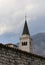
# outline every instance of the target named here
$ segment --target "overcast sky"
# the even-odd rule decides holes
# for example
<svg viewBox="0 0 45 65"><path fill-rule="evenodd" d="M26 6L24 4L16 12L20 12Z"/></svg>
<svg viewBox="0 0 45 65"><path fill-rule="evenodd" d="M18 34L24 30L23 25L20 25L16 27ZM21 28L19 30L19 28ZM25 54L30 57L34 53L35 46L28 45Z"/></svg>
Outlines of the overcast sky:
<svg viewBox="0 0 45 65"><path fill-rule="evenodd" d="M29 29L31 35L42 32L45 32L45 0L0 0L0 35L2 35L6 33L11 33L12 32L16 34L17 35L21 34L22 32L25 20L25 14L27 17L27 21Z"/></svg>

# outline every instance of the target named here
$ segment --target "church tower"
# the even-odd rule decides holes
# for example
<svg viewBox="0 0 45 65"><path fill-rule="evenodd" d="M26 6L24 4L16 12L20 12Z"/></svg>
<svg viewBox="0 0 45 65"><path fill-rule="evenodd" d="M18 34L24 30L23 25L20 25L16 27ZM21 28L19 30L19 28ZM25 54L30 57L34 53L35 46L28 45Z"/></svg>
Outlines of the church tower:
<svg viewBox="0 0 45 65"><path fill-rule="evenodd" d="M31 45L31 41L30 34L28 28L27 21L25 17L25 22L23 31L22 35L20 39L19 49L20 49L27 52L31 52L32 51L31 48L32 50Z"/></svg>

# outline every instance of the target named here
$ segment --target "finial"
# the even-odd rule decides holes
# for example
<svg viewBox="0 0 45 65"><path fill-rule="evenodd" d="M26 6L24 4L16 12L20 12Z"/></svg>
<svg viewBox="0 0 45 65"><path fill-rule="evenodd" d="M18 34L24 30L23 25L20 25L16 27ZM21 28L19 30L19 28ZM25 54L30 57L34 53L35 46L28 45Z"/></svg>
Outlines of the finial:
<svg viewBox="0 0 45 65"><path fill-rule="evenodd" d="M25 23L27 20L27 16L25 14Z"/></svg>
<svg viewBox="0 0 45 65"><path fill-rule="evenodd" d="M26 14L25 16L25 21L26 19Z"/></svg>

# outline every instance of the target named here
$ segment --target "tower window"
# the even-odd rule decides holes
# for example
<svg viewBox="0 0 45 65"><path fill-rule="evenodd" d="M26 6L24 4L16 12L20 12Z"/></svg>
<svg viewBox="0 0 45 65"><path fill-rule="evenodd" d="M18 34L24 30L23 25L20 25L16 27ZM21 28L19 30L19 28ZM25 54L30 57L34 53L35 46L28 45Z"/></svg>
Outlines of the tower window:
<svg viewBox="0 0 45 65"><path fill-rule="evenodd" d="M27 45L27 42L22 42L22 46Z"/></svg>
<svg viewBox="0 0 45 65"><path fill-rule="evenodd" d="M24 43L27 45L27 42Z"/></svg>

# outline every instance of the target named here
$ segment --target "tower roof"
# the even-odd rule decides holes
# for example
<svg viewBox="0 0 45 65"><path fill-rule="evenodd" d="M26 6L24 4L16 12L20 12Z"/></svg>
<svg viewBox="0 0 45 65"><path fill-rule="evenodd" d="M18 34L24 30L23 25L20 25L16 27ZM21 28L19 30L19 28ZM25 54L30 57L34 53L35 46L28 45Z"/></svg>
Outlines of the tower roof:
<svg viewBox="0 0 45 65"><path fill-rule="evenodd" d="M30 36L29 31L27 23L27 20L25 20L24 29L23 30L23 34L21 35L27 34L28 36L29 34Z"/></svg>

